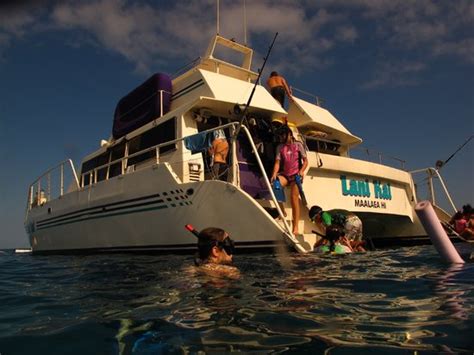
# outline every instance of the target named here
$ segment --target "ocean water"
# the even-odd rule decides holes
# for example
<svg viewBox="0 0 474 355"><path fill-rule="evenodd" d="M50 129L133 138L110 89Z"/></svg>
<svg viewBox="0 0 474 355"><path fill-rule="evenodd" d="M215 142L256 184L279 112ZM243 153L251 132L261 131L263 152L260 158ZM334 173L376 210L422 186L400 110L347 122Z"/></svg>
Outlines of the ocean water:
<svg viewBox="0 0 474 355"><path fill-rule="evenodd" d="M242 270L240 279L215 278L194 272L193 255L152 255L118 254L78 256L37 256L0 253L0 354L140 354L253 352L258 353L318 353L339 354L374 353L395 354L474 353L474 262L470 261L463 266L443 265L432 245L381 250L353 255L309 255L260 253L234 256L235 264ZM456 244L464 258L468 260L474 248L472 244Z"/></svg>

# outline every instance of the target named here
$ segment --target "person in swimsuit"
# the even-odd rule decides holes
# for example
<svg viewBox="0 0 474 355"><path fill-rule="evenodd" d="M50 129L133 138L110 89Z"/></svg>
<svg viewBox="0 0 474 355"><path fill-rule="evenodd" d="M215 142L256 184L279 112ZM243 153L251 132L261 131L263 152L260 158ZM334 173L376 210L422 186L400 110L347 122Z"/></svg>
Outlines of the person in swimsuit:
<svg viewBox="0 0 474 355"><path fill-rule="evenodd" d="M292 101L292 91L288 86L285 79L281 76L275 71L273 71L267 81L267 84L270 89L271 94L280 104L284 109L285 97L285 93Z"/></svg>
<svg viewBox="0 0 474 355"><path fill-rule="evenodd" d="M288 126L282 126L284 142L286 143L278 145L271 180L272 182L278 179L282 187L290 186L291 190L291 200L293 223L293 234L299 234L298 229L298 224L300 216L299 193L298 187L296 183L296 177L298 174L303 181L304 173L308 165L308 161L306 156L306 152L303 146L300 142L295 142L293 136L292 132ZM280 170L281 164L283 165L281 173Z"/></svg>

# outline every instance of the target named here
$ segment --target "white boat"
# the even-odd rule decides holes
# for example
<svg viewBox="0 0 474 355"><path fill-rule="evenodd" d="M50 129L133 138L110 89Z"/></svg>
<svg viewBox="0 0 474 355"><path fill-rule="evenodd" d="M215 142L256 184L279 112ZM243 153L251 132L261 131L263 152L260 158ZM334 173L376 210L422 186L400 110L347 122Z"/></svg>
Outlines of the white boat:
<svg viewBox="0 0 474 355"><path fill-rule="evenodd" d="M244 125L240 123L240 109L248 100L258 76L251 68L253 49L216 35L204 57L183 73L170 81L170 92L164 89L156 90L153 95L141 99L152 100L160 107L154 116L142 125L143 114L138 106L124 112L126 105L116 110L116 124L113 137L103 142L98 150L83 159L79 175L69 159L37 178L30 186L26 211L25 226L34 253L94 250L146 250L177 251L195 248L196 240L183 226L190 223L199 229L215 225L224 229L235 239L237 248L264 248L287 242L301 252L310 252L316 239L313 225L307 216L307 206L301 205L300 236L291 234L291 219L284 216L275 198L264 170L273 164L275 147L271 133L271 123L285 117L296 126L298 138L307 145L309 165L303 185L309 206L318 205L327 210L336 208L352 211L362 219L365 234L377 242L394 237L400 240L426 235L413 210L417 200L412 174L402 169L353 158L350 152L363 141L350 132L325 108L295 96L286 112L264 87L257 83ZM209 175L206 153L191 153L186 144L217 129L224 129L231 146L228 181L213 180ZM223 48L243 58L238 65L217 57L217 48ZM287 216L291 216L291 204L283 204Z"/></svg>

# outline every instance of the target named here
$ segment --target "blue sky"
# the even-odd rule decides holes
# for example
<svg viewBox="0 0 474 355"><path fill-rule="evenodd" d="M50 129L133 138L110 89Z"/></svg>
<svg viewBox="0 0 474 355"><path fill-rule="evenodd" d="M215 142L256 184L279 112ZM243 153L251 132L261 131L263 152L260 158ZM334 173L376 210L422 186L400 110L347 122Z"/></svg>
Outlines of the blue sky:
<svg viewBox="0 0 474 355"><path fill-rule="evenodd" d="M444 160L474 132L474 1L389 0L247 1L248 42L256 51L254 69L258 68L275 32L280 34L263 75L275 69L283 73L290 85L323 97L327 108L354 134L364 139L364 147L406 160L408 170L433 166L436 160ZM99 146L100 139L110 137L114 108L119 99L155 72L172 73L203 53L216 30L215 1L135 1L113 0L87 1L45 1L3 1L0 6L0 196L0 248L27 246L23 220L28 185L46 169L69 157L79 166L80 160ZM473 181L474 142L472 141L441 170L457 206L474 202ZM243 42L243 1L220 0L220 34Z"/></svg>

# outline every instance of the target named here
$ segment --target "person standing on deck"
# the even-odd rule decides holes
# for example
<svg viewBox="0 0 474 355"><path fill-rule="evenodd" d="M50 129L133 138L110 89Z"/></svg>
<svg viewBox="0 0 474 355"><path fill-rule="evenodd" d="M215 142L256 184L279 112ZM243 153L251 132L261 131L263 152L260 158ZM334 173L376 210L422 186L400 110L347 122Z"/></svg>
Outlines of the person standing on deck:
<svg viewBox="0 0 474 355"><path fill-rule="evenodd" d="M209 154L213 157L212 162L212 167L213 179L227 181L228 171L227 158L229 150L229 145L224 132L221 128L215 132L215 137L209 150Z"/></svg>
<svg viewBox="0 0 474 355"><path fill-rule="evenodd" d="M267 81L267 84L270 90L271 94L280 104L284 109L285 93L292 101L292 91L288 86L285 79L281 76L275 71L273 71Z"/></svg>
<svg viewBox="0 0 474 355"><path fill-rule="evenodd" d="M293 234L299 234L298 229L298 224L300 216L299 191L296 181L296 176L299 175L303 181L304 172L309 164L306 156L306 152L303 146L300 142L295 142L292 132L288 126L283 126L283 131L284 143L278 146L271 180L272 182L278 179L282 187L289 186L291 187L291 200L293 223ZM284 165L282 171L279 175L281 162Z"/></svg>

